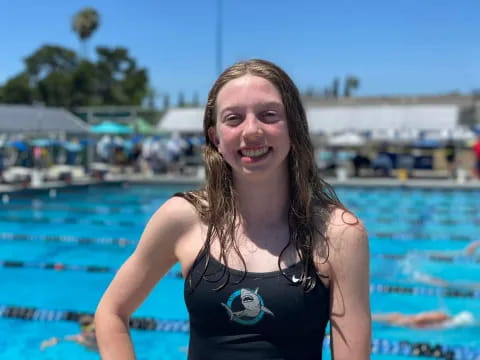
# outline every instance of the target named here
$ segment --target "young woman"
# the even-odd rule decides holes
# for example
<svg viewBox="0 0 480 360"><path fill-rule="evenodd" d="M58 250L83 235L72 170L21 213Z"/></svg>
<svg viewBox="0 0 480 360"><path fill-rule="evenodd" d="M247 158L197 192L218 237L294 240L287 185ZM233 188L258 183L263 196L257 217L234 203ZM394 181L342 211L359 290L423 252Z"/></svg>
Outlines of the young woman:
<svg viewBox="0 0 480 360"><path fill-rule="evenodd" d="M179 261L185 281L185 299L190 318L189 359L320 359L327 321L331 321L331 346L334 359L370 359L371 324L369 298L369 263L367 235L362 223L340 203L331 187L320 179L314 160L305 112L296 86L284 71L272 63L262 60L251 60L234 64L219 77L210 91L204 117L206 184L203 189L173 196L150 219L136 249L119 271L102 298L96 313L97 334L102 359L134 359L134 352L128 329L128 319L170 267Z"/></svg>

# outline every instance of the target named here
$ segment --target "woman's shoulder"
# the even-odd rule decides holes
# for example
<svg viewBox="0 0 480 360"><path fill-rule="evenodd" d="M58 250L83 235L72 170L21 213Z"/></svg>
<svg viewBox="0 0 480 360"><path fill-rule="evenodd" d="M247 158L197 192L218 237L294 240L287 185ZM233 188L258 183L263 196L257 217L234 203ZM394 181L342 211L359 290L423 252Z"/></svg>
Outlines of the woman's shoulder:
<svg viewBox="0 0 480 360"><path fill-rule="evenodd" d="M201 220L200 216L195 206L185 198L180 196L172 196L159 207L151 217L147 224L147 228L157 232L170 232L179 236L187 232L199 224Z"/></svg>
<svg viewBox="0 0 480 360"><path fill-rule="evenodd" d="M359 230L365 229L363 223L359 217L347 208L343 208L339 206L331 206L329 210L330 216L327 222L328 229L333 231L338 230L343 230L347 228L355 228Z"/></svg>
<svg viewBox="0 0 480 360"><path fill-rule="evenodd" d="M367 231L361 219L352 212L347 209L339 207L333 207L330 212L330 216L326 225L326 236L328 244L331 249L331 254L335 257L343 257L351 255L354 255L355 251L367 247L368 249L368 238Z"/></svg>

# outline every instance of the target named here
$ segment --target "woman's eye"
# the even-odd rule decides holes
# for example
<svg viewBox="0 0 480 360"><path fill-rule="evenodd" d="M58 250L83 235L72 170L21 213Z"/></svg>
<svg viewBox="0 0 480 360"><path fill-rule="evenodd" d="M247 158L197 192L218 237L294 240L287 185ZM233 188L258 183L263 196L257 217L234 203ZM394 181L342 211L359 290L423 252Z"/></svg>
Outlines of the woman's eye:
<svg viewBox="0 0 480 360"><path fill-rule="evenodd" d="M263 113L262 116L266 121L271 121L269 122L276 121L278 118L278 114L276 112L272 111L267 111Z"/></svg>
<svg viewBox="0 0 480 360"><path fill-rule="evenodd" d="M225 122L229 124L234 124L240 122L241 119L239 115L231 114L233 115L227 115L224 119Z"/></svg>

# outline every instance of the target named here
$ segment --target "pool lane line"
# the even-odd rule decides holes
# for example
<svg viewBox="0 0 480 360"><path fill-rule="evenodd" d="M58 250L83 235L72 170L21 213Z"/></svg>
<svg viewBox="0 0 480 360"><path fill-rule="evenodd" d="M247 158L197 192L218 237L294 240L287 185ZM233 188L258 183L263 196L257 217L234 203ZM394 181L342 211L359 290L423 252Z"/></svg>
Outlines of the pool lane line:
<svg viewBox="0 0 480 360"><path fill-rule="evenodd" d="M141 208L143 205L136 209L125 211L127 209L120 207L114 207L97 209L95 206L90 207L80 207L56 204L32 203L34 204L12 204L7 207L0 207L0 214L4 211L12 212L26 210L37 211L46 213L51 212L60 211L79 214L106 215L121 215L144 214L151 214L154 210L147 211ZM461 225L470 222L476 224L480 224L480 218L477 213L469 213L471 216L466 219L464 215L461 222L448 218L434 219L435 214L427 211L419 213L415 217L410 213L404 213L411 216L403 219L405 222L411 225L437 224L442 225ZM397 222L397 218L403 214L396 214L397 217L393 217L390 211L390 216L386 216L382 213L375 214L376 217L365 215L364 219L369 219L381 224L388 224ZM478 212L480 213L480 208Z"/></svg>
<svg viewBox="0 0 480 360"><path fill-rule="evenodd" d="M54 218L54 219L46 217L30 217L0 216L0 222L7 222L11 223L13 222L25 224L29 223L40 224L79 224L84 225L107 226L137 227L144 227L147 222L136 222L128 220L111 221L107 220L99 219L81 219L76 217L62 218Z"/></svg>
<svg viewBox="0 0 480 360"><path fill-rule="evenodd" d="M2 232L0 235L0 240L11 241L40 241L63 242L75 243L94 244L114 244L123 246L136 244L138 242L123 238L113 238L107 237L103 238L81 237L63 235L40 235L22 234L7 232ZM370 232L368 236L372 239L387 240L412 241L422 239L427 240L442 241L471 242L477 240L477 238L465 235L452 235L448 236L442 235L436 236L429 233L412 233L374 232Z"/></svg>
<svg viewBox="0 0 480 360"><path fill-rule="evenodd" d="M48 262L48 260L43 260L44 256L40 259L31 261L11 260L13 259L0 260L0 267L13 268L32 268L61 271L75 271L114 273L119 269L102 265L87 265L67 264L59 262ZM371 256L392 260L400 260L406 258L406 255L388 254L375 254ZM437 261L451 263L453 262L445 259L455 258L453 257L448 257L426 256L425 259L432 259L432 261ZM174 277L181 277L181 273L171 273L170 271L169 276ZM480 263L480 258L474 258L468 261L473 262ZM53 258L50 254L47 258Z"/></svg>
<svg viewBox="0 0 480 360"><path fill-rule="evenodd" d="M460 264L471 263L480 263L480 256L458 254L460 255L434 254L423 254L419 253L409 254L396 254L380 253L370 254L370 258L379 258L389 260L401 260L406 259L410 257L415 257L415 259L428 260L428 261L446 263L451 264L455 264L462 263Z"/></svg>
<svg viewBox="0 0 480 360"><path fill-rule="evenodd" d="M67 243L90 244L103 244L123 246L135 245L138 242L124 238L115 238L107 237L99 238L87 237L83 237L56 235L36 235L26 234L10 233L4 232L0 234L0 240L7 241L35 241L56 242Z"/></svg>
<svg viewBox="0 0 480 360"><path fill-rule="evenodd" d="M95 273L116 273L119 269L113 267L93 265L72 265L66 264L59 262L25 261L9 260L0 260L0 267L7 268L28 268L59 271L77 271ZM177 271L168 271L164 277L182 278L181 272Z"/></svg>
<svg viewBox="0 0 480 360"><path fill-rule="evenodd" d="M3 215L0 210L0 221L5 222L39 223L44 224L52 223L67 224L87 224L100 225L139 226L145 226L144 222L138 223L127 220L112 221L100 219L83 219L78 217L54 218L48 217L48 213L41 217L27 216ZM466 223L473 224L480 226L480 218L476 217L469 220L456 221L449 219L445 219L433 221L424 217L416 219L407 219L403 221L408 225L407 233L417 233L417 228L427 225L439 225L460 226ZM66 211L71 214L87 214L105 216L109 217L116 215L153 214L153 211L146 211L124 212L84 210L80 211L70 210L45 210L33 207L31 210L46 213L56 211ZM371 219L374 223L381 224L393 224L397 222L392 218L380 218Z"/></svg>
<svg viewBox="0 0 480 360"><path fill-rule="evenodd" d="M429 296L451 298L465 298L480 299L480 289L469 289L449 287L421 286L415 286L395 285L375 283L370 283L370 293L385 294L395 294L415 296Z"/></svg>
<svg viewBox="0 0 480 360"><path fill-rule="evenodd" d="M472 290L473 289L438 287L416 286L394 285L388 284L370 283L370 293L393 294L398 294L414 296L430 296L456 298L467 298L480 299L480 289ZM84 265L69 265L58 262L54 263L38 262L29 262L8 260L0 261L0 267L9 268L31 268L47 270L62 271L82 271L92 273L115 273L118 269L106 266ZM182 279L182 274L178 271L169 271L164 277Z"/></svg>
<svg viewBox="0 0 480 360"><path fill-rule="evenodd" d="M399 355L417 357L430 357L447 359L451 360L456 359L464 360L471 359L476 359L480 354L480 348L458 345L441 344L439 343L434 344L422 342L414 342L406 340L400 340L380 339L377 338L372 340L371 347L372 354L395 355ZM28 320L33 321L69 321L78 322L79 318L84 315L94 315L93 313L64 310L42 309L27 307L22 307L11 305L0 305L0 318ZM148 331L189 333L189 320L179 320L161 319L149 317L134 317L130 319L129 324L131 329ZM322 346L327 349L330 347L330 335L326 334Z"/></svg>
<svg viewBox="0 0 480 360"><path fill-rule="evenodd" d="M71 321L78 322L79 318L84 315L93 315L93 313L63 310L42 309L27 307L22 307L10 305L0 305L0 318L10 318L26 320L47 321ZM148 330L168 332L189 332L189 324L187 320L169 320L144 317L135 317L130 319L130 328L141 330Z"/></svg>
<svg viewBox="0 0 480 360"><path fill-rule="evenodd" d="M115 215L119 214L126 215L130 215L142 213L152 213L155 211L146 211L140 208L136 209L131 209L131 211L125 211L125 208L110 208L106 209L104 208L98 209L93 206L92 208L84 207L79 207L64 205L49 205L45 204L37 205L39 204L22 205L18 204L12 205L9 204L8 207L0 207L0 212L13 212L26 210L44 212L51 212L60 211L72 213L83 214Z"/></svg>
<svg viewBox="0 0 480 360"><path fill-rule="evenodd" d="M477 240L477 236L472 236L460 234L455 234L445 235L444 231L441 233L436 233L421 231L406 231L394 232L380 231L376 232L372 230L369 234L369 238L374 238L382 240L416 241L427 240L442 241L471 242Z"/></svg>

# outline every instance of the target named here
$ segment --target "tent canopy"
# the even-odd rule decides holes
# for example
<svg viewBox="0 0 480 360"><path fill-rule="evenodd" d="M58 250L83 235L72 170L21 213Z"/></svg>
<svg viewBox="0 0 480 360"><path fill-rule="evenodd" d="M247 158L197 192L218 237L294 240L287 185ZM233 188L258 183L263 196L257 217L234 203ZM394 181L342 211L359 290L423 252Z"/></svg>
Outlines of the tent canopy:
<svg viewBox="0 0 480 360"><path fill-rule="evenodd" d="M459 108L455 105L381 105L377 106L325 107L312 107L307 109L307 118L309 122L310 130L313 134L323 133L330 134L345 131L369 131L383 129L415 129L419 130L453 128L458 127L459 113Z"/></svg>
<svg viewBox="0 0 480 360"><path fill-rule="evenodd" d="M121 124L111 121L103 121L103 122L96 125L91 126L90 131L96 134L110 134L114 135L125 134L131 134L133 131L129 126Z"/></svg>
<svg viewBox="0 0 480 360"><path fill-rule="evenodd" d="M11 133L57 133L80 134L85 134L89 132L88 125L79 118L66 110L61 108L51 108L38 106L20 105L0 105L0 132Z"/></svg>
<svg viewBox="0 0 480 360"><path fill-rule="evenodd" d="M194 133L198 134L203 133L203 122L204 108L188 108L184 109L169 109L157 126L157 129L169 132L190 133Z"/></svg>
<svg viewBox="0 0 480 360"><path fill-rule="evenodd" d="M162 132L150 124L144 119L140 117L137 117L134 122L134 123L129 125L129 126L132 130L132 132L136 134L149 135L154 135L159 133Z"/></svg>
<svg viewBox="0 0 480 360"><path fill-rule="evenodd" d="M337 135L336 135L329 138L327 142L329 146L350 146L354 147L358 146L362 146L366 144L366 138L356 133L349 132Z"/></svg>

